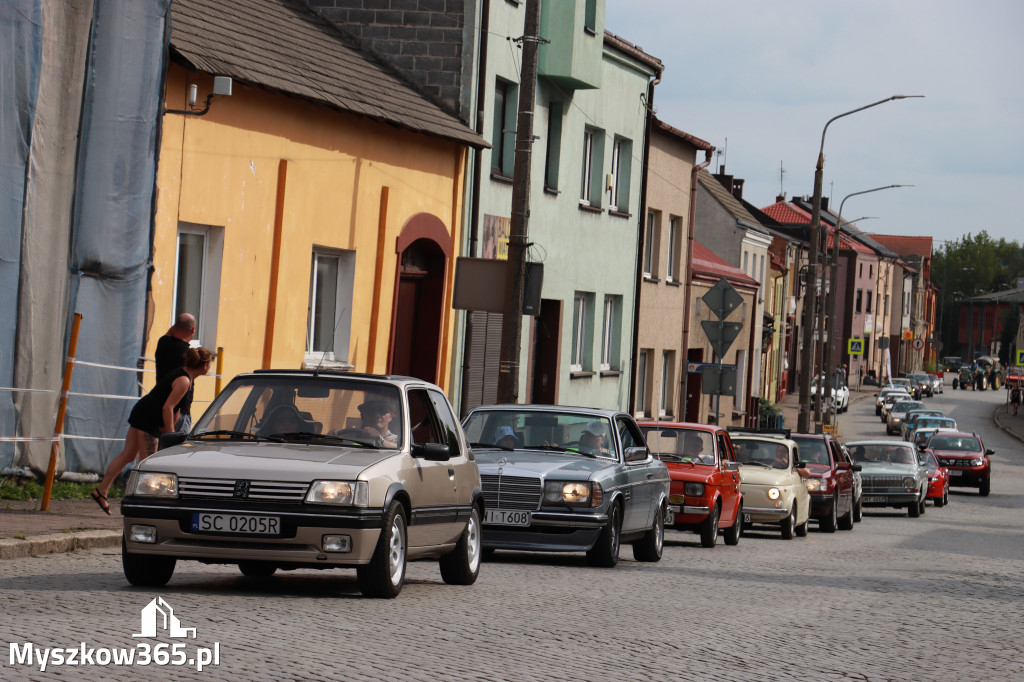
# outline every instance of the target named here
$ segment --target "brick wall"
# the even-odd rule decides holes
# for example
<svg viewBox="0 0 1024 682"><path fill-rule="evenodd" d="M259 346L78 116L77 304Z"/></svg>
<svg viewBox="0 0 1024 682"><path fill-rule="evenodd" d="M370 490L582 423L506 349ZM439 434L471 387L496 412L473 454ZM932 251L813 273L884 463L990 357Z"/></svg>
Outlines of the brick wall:
<svg viewBox="0 0 1024 682"><path fill-rule="evenodd" d="M453 115L460 116L460 86L462 75L462 55L465 0L305 0L312 9L359 39L365 48L388 61L400 70L425 94Z"/></svg>

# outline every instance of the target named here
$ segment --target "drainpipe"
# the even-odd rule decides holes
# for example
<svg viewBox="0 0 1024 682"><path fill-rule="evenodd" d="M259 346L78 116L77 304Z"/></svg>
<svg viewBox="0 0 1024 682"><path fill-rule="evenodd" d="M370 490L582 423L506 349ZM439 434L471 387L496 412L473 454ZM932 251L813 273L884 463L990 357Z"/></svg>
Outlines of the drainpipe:
<svg viewBox="0 0 1024 682"><path fill-rule="evenodd" d="M475 131L482 136L484 131L485 107L485 94L487 86L486 60L488 47L489 27L489 14L490 0L482 0L481 9L477 67L476 118ZM471 198L469 234L469 256L478 257L478 233L480 221L480 197L482 178L482 149L473 150L473 190ZM468 399L470 369L466 352L470 336L469 330L471 311L464 311L464 317L466 322L463 326L462 372L459 411L461 416L465 416Z"/></svg>
<svg viewBox="0 0 1024 682"><path fill-rule="evenodd" d="M688 209L687 244L688 252L685 261L683 277L685 291L681 341L682 363L681 394L679 398L681 421L685 421L687 408L688 372L688 350L689 346L692 287L692 263L695 238L695 225L698 178L699 171L709 166L712 160L712 150L705 150L706 157L704 162L692 168L690 182L690 201Z"/></svg>
<svg viewBox="0 0 1024 682"><path fill-rule="evenodd" d="M639 329L641 292L643 284L643 262L646 232L645 225L647 210L647 191L649 168L650 147L652 124L654 115L653 108L654 87L661 82L664 67L658 69L655 78L649 82L646 105L647 114L645 123L643 171L641 181L640 195L643 202L642 210L639 211L638 230L639 235L635 275L635 288L632 333L632 356L627 403L629 414L635 414L638 358L639 354Z"/></svg>

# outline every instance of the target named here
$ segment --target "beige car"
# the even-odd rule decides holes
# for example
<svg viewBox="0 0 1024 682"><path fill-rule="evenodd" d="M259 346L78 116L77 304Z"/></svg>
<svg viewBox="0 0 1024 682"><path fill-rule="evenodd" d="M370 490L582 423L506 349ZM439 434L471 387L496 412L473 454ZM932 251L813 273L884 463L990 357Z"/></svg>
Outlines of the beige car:
<svg viewBox="0 0 1024 682"><path fill-rule="evenodd" d="M142 462L131 474L122 507L124 526L122 555L125 577L134 585L159 586L171 579L177 560L236 565L246 576L267 577L280 569L355 567L360 589L368 596L395 597L404 585L407 559L439 559L442 580L452 584L473 584L479 572L484 501L480 477L463 432L444 393L436 386L416 379L330 372L269 370L240 375L231 381L189 433L163 436L160 450Z"/></svg>
<svg viewBox="0 0 1024 682"><path fill-rule="evenodd" d="M730 432L738 461L744 505L743 509L745 526L764 524L778 527L783 538L791 539L795 536L807 536L811 500L807 487L796 468L801 463L798 444L783 435L733 432L730 428Z"/></svg>

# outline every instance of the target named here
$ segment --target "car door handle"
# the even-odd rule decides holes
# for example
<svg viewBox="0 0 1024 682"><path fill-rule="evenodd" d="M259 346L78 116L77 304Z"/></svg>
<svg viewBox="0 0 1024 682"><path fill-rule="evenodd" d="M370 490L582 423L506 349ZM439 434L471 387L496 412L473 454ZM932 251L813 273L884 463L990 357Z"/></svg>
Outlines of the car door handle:
<svg viewBox="0 0 1024 682"><path fill-rule="evenodd" d="M454 478L455 474L455 472L453 468L448 468L448 473L450 477Z"/></svg>
<svg viewBox="0 0 1024 682"><path fill-rule="evenodd" d="M646 475L647 478L650 479L654 478L654 473L652 472L648 472Z"/></svg>

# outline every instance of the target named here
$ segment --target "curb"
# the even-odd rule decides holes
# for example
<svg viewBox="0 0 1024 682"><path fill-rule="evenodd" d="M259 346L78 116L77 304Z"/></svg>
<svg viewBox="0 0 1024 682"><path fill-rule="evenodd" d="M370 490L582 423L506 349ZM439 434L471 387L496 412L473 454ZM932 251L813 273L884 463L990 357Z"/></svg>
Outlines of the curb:
<svg viewBox="0 0 1024 682"><path fill-rule="evenodd" d="M0 539L0 560L34 557L47 554L72 552L76 550L112 547L119 545L122 535L122 530L97 530L32 536L26 539Z"/></svg>
<svg viewBox="0 0 1024 682"><path fill-rule="evenodd" d="M992 419L996 426L1006 433L1019 440L1024 442L1024 437L1014 431L1005 425L1000 419L1000 411L1004 406L999 406L993 411Z"/></svg>

